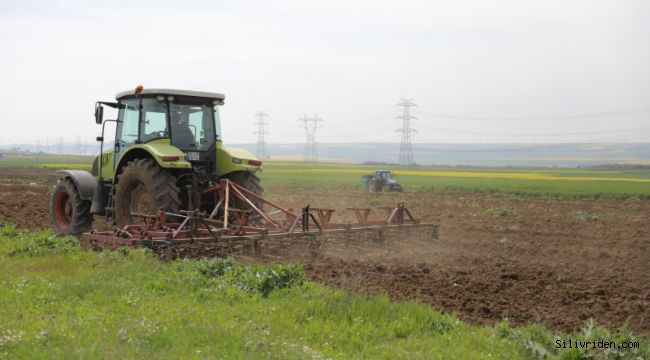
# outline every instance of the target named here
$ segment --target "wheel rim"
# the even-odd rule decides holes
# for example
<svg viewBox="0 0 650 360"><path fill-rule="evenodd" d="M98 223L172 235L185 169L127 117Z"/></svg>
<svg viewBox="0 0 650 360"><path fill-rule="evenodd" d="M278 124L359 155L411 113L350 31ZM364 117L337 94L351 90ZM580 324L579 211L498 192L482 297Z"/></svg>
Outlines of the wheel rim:
<svg viewBox="0 0 650 360"><path fill-rule="evenodd" d="M72 200L67 192L59 192L55 198L54 207L55 217L57 225L60 229L66 229L69 227L73 213L73 207Z"/></svg>

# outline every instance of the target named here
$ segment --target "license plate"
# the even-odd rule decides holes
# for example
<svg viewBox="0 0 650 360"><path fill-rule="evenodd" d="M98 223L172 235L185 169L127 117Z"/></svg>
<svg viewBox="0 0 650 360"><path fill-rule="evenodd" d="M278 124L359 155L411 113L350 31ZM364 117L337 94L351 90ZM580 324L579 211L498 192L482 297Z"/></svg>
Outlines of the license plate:
<svg viewBox="0 0 650 360"><path fill-rule="evenodd" d="M189 161L199 161L199 152L187 152L186 155L186 159Z"/></svg>

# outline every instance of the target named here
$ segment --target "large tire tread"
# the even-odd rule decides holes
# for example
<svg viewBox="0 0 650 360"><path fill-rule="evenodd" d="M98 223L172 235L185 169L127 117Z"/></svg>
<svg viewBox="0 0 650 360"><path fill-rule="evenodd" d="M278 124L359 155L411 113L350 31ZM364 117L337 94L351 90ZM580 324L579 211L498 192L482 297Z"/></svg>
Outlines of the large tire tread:
<svg viewBox="0 0 650 360"><path fill-rule="evenodd" d="M115 195L115 221L120 226L136 223L138 219L133 218L130 213L130 191L129 184L136 182L142 183L149 194L150 199L154 201L156 209L176 213L178 213L181 203L179 199L179 190L176 185L176 178L166 170L162 168L152 159L144 158L146 159L136 159L128 162L122 173L118 177ZM127 202L129 206L124 206Z"/></svg>

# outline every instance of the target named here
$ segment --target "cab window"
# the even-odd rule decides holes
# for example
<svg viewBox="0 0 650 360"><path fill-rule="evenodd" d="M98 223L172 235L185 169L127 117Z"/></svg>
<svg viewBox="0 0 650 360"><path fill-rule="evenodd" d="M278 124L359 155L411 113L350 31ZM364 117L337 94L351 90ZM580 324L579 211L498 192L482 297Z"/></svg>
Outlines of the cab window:
<svg viewBox="0 0 650 360"><path fill-rule="evenodd" d="M138 139L139 105L139 99L129 99L121 102L122 107L119 111L118 118L119 121L117 126L116 137L116 142L118 142L122 148L135 144Z"/></svg>
<svg viewBox="0 0 650 360"><path fill-rule="evenodd" d="M170 137L169 136L169 132L167 124L167 113L166 109L167 107L166 102L161 102L156 99L143 99L142 104L142 121L141 125L142 129L142 144L155 139Z"/></svg>
<svg viewBox="0 0 650 360"><path fill-rule="evenodd" d="M213 145L215 138L213 115L213 111L211 107L204 105L200 105L176 103L170 103L170 116L172 139L172 144L177 147L183 150L206 150Z"/></svg>

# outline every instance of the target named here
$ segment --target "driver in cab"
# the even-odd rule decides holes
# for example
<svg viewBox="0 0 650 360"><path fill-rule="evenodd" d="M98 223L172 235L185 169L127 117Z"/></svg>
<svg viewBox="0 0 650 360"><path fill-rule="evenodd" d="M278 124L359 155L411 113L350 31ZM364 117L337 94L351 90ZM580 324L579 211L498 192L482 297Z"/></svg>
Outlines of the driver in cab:
<svg viewBox="0 0 650 360"><path fill-rule="evenodd" d="M173 143L180 147L180 148L195 147L195 137L189 126L189 113L185 111L171 111L171 120Z"/></svg>

